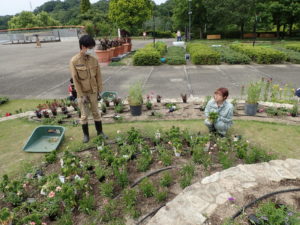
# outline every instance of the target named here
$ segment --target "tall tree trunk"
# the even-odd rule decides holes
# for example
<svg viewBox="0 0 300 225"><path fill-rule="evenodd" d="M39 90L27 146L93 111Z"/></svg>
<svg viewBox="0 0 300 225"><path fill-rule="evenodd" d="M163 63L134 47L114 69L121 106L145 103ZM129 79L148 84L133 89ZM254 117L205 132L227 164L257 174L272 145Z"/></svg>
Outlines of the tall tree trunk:
<svg viewBox="0 0 300 225"><path fill-rule="evenodd" d="M201 26L200 28L200 32L199 36L200 34L200 39L203 39L203 31Z"/></svg>
<svg viewBox="0 0 300 225"><path fill-rule="evenodd" d="M292 35L293 22L294 21L290 22L289 27L289 37L293 36Z"/></svg>
<svg viewBox="0 0 300 225"><path fill-rule="evenodd" d="M244 37L244 23L242 23L240 27L241 31L240 29L241 33L241 39L245 38Z"/></svg>
<svg viewBox="0 0 300 225"><path fill-rule="evenodd" d="M280 39L280 34L279 36L280 28L280 24L278 19L276 22L277 31L276 32L277 39Z"/></svg>

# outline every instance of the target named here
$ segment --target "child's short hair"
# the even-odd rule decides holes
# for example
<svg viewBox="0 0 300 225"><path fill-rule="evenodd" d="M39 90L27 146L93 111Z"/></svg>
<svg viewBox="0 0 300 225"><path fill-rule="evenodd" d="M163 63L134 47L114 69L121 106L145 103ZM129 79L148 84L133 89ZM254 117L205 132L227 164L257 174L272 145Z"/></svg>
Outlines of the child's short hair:
<svg viewBox="0 0 300 225"><path fill-rule="evenodd" d="M221 94L224 99L225 99L229 96L229 92L227 88L226 88L220 87L222 88L218 88L214 93L216 94L217 93Z"/></svg>
<svg viewBox="0 0 300 225"><path fill-rule="evenodd" d="M91 48L95 46L96 44L94 39L89 35L82 35L84 36L80 37L79 42L80 50L82 47L83 46L87 48Z"/></svg>

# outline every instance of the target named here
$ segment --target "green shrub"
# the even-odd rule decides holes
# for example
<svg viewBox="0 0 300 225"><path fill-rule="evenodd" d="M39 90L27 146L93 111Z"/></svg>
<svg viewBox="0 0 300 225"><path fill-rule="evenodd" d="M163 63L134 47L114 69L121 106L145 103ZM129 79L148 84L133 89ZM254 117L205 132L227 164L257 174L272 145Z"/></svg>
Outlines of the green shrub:
<svg viewBox="0 0 300 225"><path fill-rule="evenodd" d="M79 211L84 213L90 215L93 210L94 210L95 206L95 200L93 195L86 195L80 200L79 201Z"/></svg>
<svg viewBox="0 0 300 225"><path fill-rule="evenodd" d="M153 47L153 43L150 43L145 46L144 49L151 49L155 48L154 49L159 52L160 56L162 57L166 54L167 50L167 46L166 43L159 41L157 42L156 42L154 47Z"/></svg>
<svg viewBox="0 0 300 225"><path fill-rule="evenodd" d="M51 151L53 152L48 153L45 155L45 159L47 163L51 164L55 162L56 162L57 158L57 152L55 151Z"/></svg>
<svg viewBox="0 0 300 225"><path fill-rule="evenodd" d="M251 59L246 55L235 51L229 48L225 47L219 47L214 49L221 54L221 61L230 64L249 64L251 61Z"/></svg>
<svg viewBox="0 0 300 225"><path fill-rule="evenodd" d="M186 64L185 56L185 52L184 48L176 46L171 46L173 47L169 47L166 56L166 63L170 65L181 65Z"/></svg>
<svg viewBox="0 0 300 225"><path fill-rule="evenodd" d="M283 53L277 50L269 48L257 46L253 47L252 45L242 44L233 44L229 47L248 56L254 61L261 64L268 64L281 63L281 62L286 60L287 57L286 57L285 53Z"/></svg>
<svg viewBox="0 0 300 225"><path fill-rule="evenodd" d="M102 196L111 198L113 196L113 192L114 188L113 185L114 185L112 181L104 183L103 182L100 186L100 191Z"/></svg>
<svg viewBox="0 0 300 225"><path fill-rule="evenodd" d="M161 202L165 201L168 195L168 192L166 191L160 191L162 192L156 191L154 195L156 200L158 201L156 202Z"/></svg>
<svg viewBox="0 0 300 225"><path fill-rule="evenodd" d="M165 149L160 149L159 152L159 160L162 161L163 165L166 166L170 166L172 163L173 159L172 158L172 154L174 154L169 151Z"/></svg>
<svg viewBox="0 0 300 225"><path fill-rule="evenodd" d="M203 145L195 145L192 150L193 152L192 159L194 163L202 164L205 168L206 169L210 166L212 162L211 163L211 158L208 152L205 152L204 149Z"/></svg>
<svg viewBox="0 0 300 225"><path fill-rule="evenodd" d="M193 63L198 65L205 64L209 65L216 64L220 64L220 53L217 52L213 50L213 49L206 45L197 43L191 43L187 45L187 52L189 52Z"/></svg>
<svg viewBox="0 0 300 225"><path fill-rule="evenodd" d="M142 153L141 159L140 157L137 161L137 167L138 171L143 172L147 171L149 168L152 162L152 157L151 153L144 153L143 155Z"/></svg>
<svg viewBox="0 0 300 225"><path fill-rule="evenodd" d="M144 48L139 50L134 54L133 59L133 63L135 66L139 66L156 65L160 65L161 63L160 59L160 55L158 51L153 48L149 47L148 48Z"/></svg>
<svg viewBox="0 0 300 225"><path fill-rule="evenodd" d="M300 64L300 52L298 52L288 49L280 47L275 47L275 49L280 51L286 54L287 58L286 60L289 62L297 64Z"/></svg>
<svg viewBox="0 0 300 225"><path fill-rule="evenodd" d="M295 51L300 52L300 44L289 44L285 45L285 48Z"/></svg>
<svg viewBox="0 0 300 225"><path fill-rule="evenodd" d="M9 101L9 98L7 97L0 97L0 105L5 103Z"/></svg>
<svg viewBox="0 0 300 225"><path fill-rule="evenodd" d="M266 151L256 147L251 147L253 148L249 149L247 154L245 158L245 162L248 164L250 164L262 162L267 162L271 160L276 158L276 156L271 154L268 154Z"/></svg>

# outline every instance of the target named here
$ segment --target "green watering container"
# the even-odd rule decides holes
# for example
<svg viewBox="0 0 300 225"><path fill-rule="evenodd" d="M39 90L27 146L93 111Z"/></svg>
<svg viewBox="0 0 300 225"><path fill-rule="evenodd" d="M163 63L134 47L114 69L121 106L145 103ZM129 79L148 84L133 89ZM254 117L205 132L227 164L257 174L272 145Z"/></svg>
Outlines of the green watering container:
<svg viewBox="0 0 300 225"><path fill-rule="evenodd" d="M56 126L46 125L44 126L40 126L35 129L32 134L23 148L24 152L30 152L43 153L50 152L56 150L63 139L65 131L65 128L61 126Z"/></svg>

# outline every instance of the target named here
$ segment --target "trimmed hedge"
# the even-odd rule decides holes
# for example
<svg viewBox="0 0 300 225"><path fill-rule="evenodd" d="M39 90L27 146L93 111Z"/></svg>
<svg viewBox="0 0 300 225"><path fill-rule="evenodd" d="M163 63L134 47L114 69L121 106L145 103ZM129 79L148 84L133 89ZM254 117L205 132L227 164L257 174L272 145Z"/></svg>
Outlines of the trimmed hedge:
<svg viewBox="0 0 300 225"><path fill-rule="evenodd" d="M160 59L160 55L158 51L152 47L146 47L148 48L143 48L139 50L134 54L133 59L133 64L137 66L141 66L156 65L160 65L161 63Z"/></svg>
<svg viewBox="0 0 300 225"><path fill-rule="evenodd" d="M167 52L166 59L166 63L170 65L181 65L186 64L185 56L185 52L184 48L176 46L171 46L173 47L169 47Z"/></svg>
<svg viewBox="0 0 300 225"><path fill-rule="evenodd" d="M254 48L252 45L242 44L233 44L229 47L248 56L254 61L261 64L270 64L279 63L286 60L287 57L286 57L285 53L279 51L274 49L263 47L255 46Z"/></svg>
<svg viewBox="0 0 300 225"><path fill-rule="evenodd" d="M155 31L154 34L155 32L155 37L158 38L175 38L176 35L170 31ZM152 33L154 32L150 30L148 32L147 30L147 35L148 37L152 37L153 35ZM142 33L139 35L143 35Z"/></svg>
<svg viewBox="0 0 300 225"><path fill-rule="evenodd" d="M206 45L198 43L189 43L187 46L187 52L189 52L193 63L199 65L205 65L220 64L220 53L219 53L215 51L210 47Z"/></svg>
<svg viewBox="0 0 300 225"><path fill-rule="evenodd" d="M167 46L165 42L163 42L159 41L155 43L155 49L159 52L161 57L162 57L166 54L167 50ZM153 48L153 44L151 43L150 43L146 45L145 48Z"/></svg>
<svg viewBox="0 0 300 225"><path fill-rule="evenodd" d="M287 58L286 60L289 62L297 64L300 64L300 52L295 52L297 51L286 49L287 48L278 47L274 47L278 50L286 54Z"/></svg>
<svg viewBox="0 0 300 225"><path fill-rule="evenodd" d="M284 46L286 47L285 48L299 52L300 52L300 44L289 44Z"/></svg>
<svg viewBox="0 0 300 225"><path fill-rule="evenodd" d="M221 54L221 61L230 64L249 64L251 61L251 59L246 55L235 51L229 48L225 47L217 47L213 49Z"/></svg>

